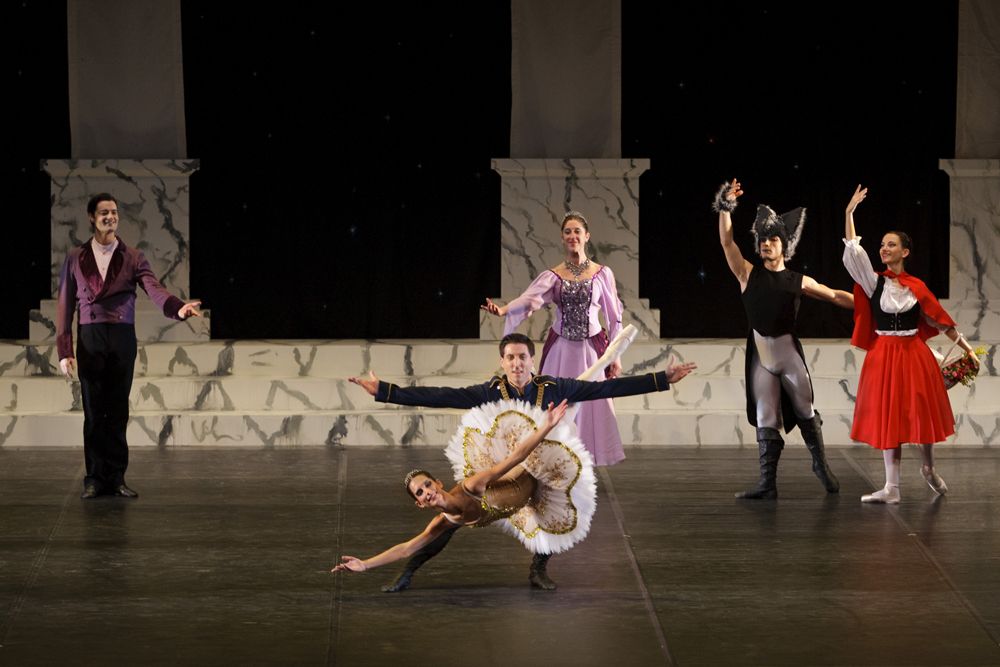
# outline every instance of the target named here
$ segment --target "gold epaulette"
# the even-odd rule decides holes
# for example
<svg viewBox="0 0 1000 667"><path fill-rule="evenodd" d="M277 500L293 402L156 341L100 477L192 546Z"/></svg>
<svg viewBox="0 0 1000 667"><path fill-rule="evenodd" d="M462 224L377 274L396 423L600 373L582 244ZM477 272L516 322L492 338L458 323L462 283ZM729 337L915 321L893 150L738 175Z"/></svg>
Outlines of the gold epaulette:
<svg viewBox="0 0 1000 667"><path fill-rule="evenodd" d="M532 378L532 381L537 388L537 395L535 404L536 408L545 409L544 398L545 388L548 386L556 386L556 381L553 377L545 375L537 375Z"/></svg>
<svg viewBox="0 0 1000 667"><path fill-rule="evenodd" d="M504 400L510 400L510 396L506 385L507 385L505 377L501 376L494 376L489 383L489 388L497 388Z"/></svg>

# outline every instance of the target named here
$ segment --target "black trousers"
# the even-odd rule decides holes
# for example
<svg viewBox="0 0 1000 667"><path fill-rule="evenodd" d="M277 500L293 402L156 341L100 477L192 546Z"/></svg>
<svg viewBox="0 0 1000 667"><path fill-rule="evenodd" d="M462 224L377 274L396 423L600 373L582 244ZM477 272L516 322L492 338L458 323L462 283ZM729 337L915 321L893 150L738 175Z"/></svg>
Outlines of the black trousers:
<svg viewBox="0 0 1000 667"><path fill-rule="evenodd" d="M126 431L129 415L129 399L137 350L135 329L133 324L82 324L78 329L77 361L82 393L84 416L84 448L86 467L85 483L95 483L100 488L114 488L123 483L128 461L128 450Z"/></svg>

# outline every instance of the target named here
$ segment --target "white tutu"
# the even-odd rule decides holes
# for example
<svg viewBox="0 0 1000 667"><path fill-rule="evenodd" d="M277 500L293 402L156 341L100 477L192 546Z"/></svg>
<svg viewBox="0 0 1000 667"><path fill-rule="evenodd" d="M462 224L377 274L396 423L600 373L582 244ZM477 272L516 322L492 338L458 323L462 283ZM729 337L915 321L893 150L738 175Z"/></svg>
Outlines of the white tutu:
<svg viewBox="0 0 1000 667"><path fill-rule="evenodd" d="M526 460L522 465L538 481L537 489L530 502L510 517L498 521L505 531L515 536L532 552L545 554L565 551L587 536L596 505L596 483L591 456L578 437L573 421L564 418ZM446 454L458 480L490 468L508 457L516 444L545 420L545 411L518 400L501 400L474 408L465 414L457 431L446 448Z"/></svg>

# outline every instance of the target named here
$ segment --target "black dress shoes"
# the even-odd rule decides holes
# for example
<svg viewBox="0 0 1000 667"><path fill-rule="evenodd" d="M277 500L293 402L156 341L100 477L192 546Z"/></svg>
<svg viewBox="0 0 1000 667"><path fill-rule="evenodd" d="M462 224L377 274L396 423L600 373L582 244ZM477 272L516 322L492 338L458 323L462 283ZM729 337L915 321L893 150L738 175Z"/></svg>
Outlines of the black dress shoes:
<svg viewBox="0 0 1000 667"><path fill-rule="evenodd" d="M139 494L124 483L121 483L115 490L114 495L119 497L130 498L137 498Z"/></svg>
<svg viewBox="0 0 1000 667"><path fill-rule="evenodd" d="M121 483L111 491L104 491L103 493L118 497L129 498L137 498L139 494L124 483ZM93 499L103 494L97 483L86 483L80 499Z"/></svg>

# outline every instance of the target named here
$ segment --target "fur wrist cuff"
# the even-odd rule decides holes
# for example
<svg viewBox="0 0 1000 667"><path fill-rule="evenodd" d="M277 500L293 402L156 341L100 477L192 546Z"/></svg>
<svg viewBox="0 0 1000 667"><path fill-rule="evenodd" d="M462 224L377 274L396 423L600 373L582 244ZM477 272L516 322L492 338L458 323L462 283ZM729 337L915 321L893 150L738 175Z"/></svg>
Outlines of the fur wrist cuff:
<svg viewBox="0 0 1000 667"><path fill-rule="evenodd" d="M712 210L716 212L721 212L723 211L730 212L734 211L737 206L737 200L729 200L725 198L732 186L728 183L723 183L716 195L712 204Z"/></svg>

